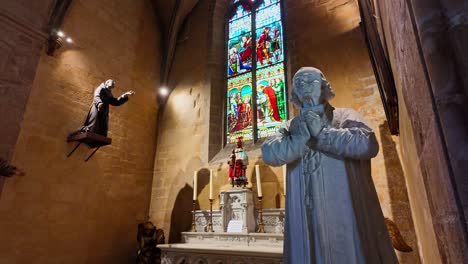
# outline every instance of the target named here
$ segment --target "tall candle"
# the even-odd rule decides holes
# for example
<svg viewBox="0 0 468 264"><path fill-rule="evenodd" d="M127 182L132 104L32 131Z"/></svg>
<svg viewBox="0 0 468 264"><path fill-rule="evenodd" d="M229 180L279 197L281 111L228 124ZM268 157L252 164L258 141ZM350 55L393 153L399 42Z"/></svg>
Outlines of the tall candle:
<svg viewBox="0 0 468 264"><path fill-rule="evenodd" d="M285 164L282 166L283 172L283 179L284 191L284 195L286 195L286 184L287 168L287 164Z"/></svg>
<svg viewBox="0 0 468 264"><path fill-rule="evenodd" d="M263 196L262 194L261 183L260 172L259 165L255 165L256 175L257 185L258 197L262 197Z"/></svg>
<svg viewBox="0 0 468 264"><path fill-rule="evenodd" d="M199 172L195 171L194 173L193 182L193 199L194 201L197 200L197 173Z"/></svg>
<svg viewBox="0 0 468 264"><path fill-rule="evenodd" d="M209 195L209 199L212 200L213 198L213 170L210 170L210 182Z"/></svg>

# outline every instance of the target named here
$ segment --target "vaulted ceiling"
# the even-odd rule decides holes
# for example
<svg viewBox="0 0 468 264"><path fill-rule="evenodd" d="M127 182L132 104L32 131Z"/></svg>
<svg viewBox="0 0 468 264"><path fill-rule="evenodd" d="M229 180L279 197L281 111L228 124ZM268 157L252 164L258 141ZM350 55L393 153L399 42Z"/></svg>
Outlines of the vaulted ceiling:
<svg viewBox="0 0 468 264"><path fill-rule="evenodd" d="M161 77L162 81L162 85L166 83L172 62L175 50L178 33L182 26L185 19L190 13L198 2L198 0L150 0L152 1L155 14L159 22L161 29L163 45L163 61Z"/></svg>

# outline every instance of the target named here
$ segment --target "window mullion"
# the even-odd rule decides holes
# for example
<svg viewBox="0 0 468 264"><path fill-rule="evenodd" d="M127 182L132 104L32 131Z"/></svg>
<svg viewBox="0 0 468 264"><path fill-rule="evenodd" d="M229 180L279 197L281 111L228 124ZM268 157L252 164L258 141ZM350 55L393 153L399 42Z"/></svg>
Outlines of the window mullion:
<svg viewBox="0 0 468 264"><path fill-rule="evenodd" d="M256 44L257 40L256 31L256 5L252 3L252 21L251 25L252 45L252 97L252 108L253 114L252 112L253 124L253 136L254 142L257 142L258 138L257 121L257 86L256 74L257 62L257 53Z"/></svg>

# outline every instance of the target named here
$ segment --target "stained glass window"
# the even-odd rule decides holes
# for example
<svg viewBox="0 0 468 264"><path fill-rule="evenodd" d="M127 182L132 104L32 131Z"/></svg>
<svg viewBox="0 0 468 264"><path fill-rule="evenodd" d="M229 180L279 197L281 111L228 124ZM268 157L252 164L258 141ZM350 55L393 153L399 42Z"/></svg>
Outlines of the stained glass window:
<svg viewBox="0 0 468 264"><path fill-rule="evenodd" d="M260 69L256 71L257 79L257 83L256 87L257 95L257 119L258 137L262 138L273 135L281 124L286 120L285 81L283 63L278 64Z"/></svg>
<svg viewBox="0 0 468 264"><path fill-rule="evenodd" d="M257 11L256 21L257 51L257 66L258 68L274 64L283 61L283 49L282 36L281 9L279 1L269 1L275 3L265 7L260 7Z"/></svg>
<svg viewBox="0 0 468 264"><path fill-rule="evenodd" d="M234 143L237 137L242 136L246 140L253 140L253 129L252 106L252 73L247 73L228 79L227 108L227 127L229 143Z"/></svg>
<svg viewBox="0 0 468 264"><path fill-rule="evenodd" d="M273 135L287 118L286 89L286 84L284 62L283 33L281 0L231 0L231 11L228 23L227 54L227 74L228 78L227 85L227 143L234 143L237 137L242 136L245 141L263 138ZM257 63L252 63L255 59Z"/></svg>
<svg viewBox="0 0 468 264"><path fill-rule="evenodd" d="M250 12L241 11L247 9L248 11L250 7L245 7L239 5L236 10L242 10L235 13L229 24L228 55L228 76L234 76L251 70L252 66L252 49L251 30L252 20Z"/></svg>

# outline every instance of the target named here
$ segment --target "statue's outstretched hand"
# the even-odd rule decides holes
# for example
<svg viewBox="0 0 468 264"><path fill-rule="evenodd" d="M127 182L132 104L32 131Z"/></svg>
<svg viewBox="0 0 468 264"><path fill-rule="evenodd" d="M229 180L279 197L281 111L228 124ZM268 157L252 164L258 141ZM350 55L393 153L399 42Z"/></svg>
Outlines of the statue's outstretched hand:
<svg viewBox="0 0 468 264"><path fill-rule="evenodd" d="M130 96L135 94L136 93L132 90L130 91L129 91L125 93L124 92L124 96Z"/></svg>
<svg viewBox="0 0 468 264"><path fill-rule="evenodd" d="M312 111L304 111L306 112L301 112L301 116L302 118L305 122L310 133L312 137L316 137L319 135L323 128L321 117L317 114Z"/></svg>

